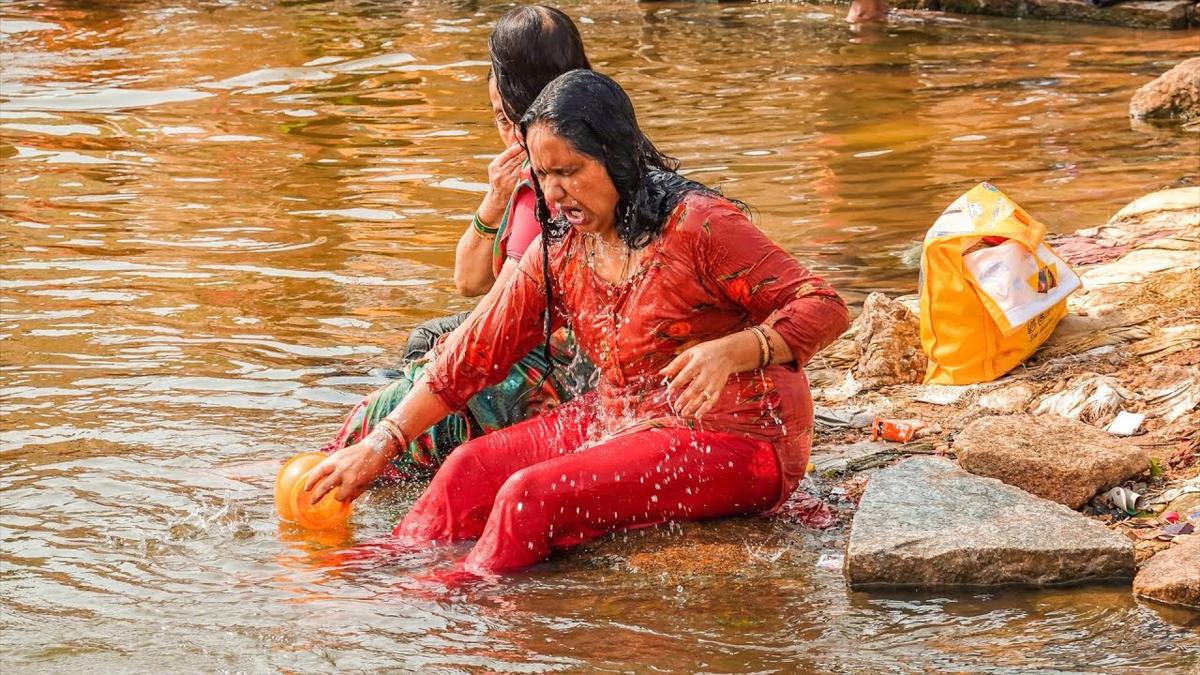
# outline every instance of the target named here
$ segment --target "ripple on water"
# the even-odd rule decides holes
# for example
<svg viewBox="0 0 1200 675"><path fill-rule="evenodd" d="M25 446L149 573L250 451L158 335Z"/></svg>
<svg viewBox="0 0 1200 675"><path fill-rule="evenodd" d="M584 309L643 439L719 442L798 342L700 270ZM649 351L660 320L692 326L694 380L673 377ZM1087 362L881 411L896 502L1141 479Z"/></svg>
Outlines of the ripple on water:
<svg viewBox="0 0 1200 675"><path fill-rule="evenodd" d="M95 91L75 92L61 92L39 96L26 96L11 98L0 104L0 111L12 110L16 111L27 110L52 111L109 111L138 109L208 98L214 94L186 88L179 88L164 90L150 90L111 88L104 88Z"/></svg>

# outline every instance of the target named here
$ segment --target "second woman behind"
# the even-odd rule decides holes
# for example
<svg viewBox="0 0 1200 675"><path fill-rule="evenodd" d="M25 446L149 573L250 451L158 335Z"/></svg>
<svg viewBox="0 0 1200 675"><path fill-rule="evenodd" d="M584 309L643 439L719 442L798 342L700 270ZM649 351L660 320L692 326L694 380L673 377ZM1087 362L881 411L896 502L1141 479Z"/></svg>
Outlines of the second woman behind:
<svg viewBox="0 0 1200 675"><path fill-rule="evenodd" d="M508 10L497 22L489 39L490 70L488 77L488 93L496 131L506 147L488 166L489 188L471 222L461 236L456 249L455 285L464 296L477 296L503 286L515 272L519 260L540 231L524 148L517 140L517 122L544 87L556 77L570 70L590 67L578 29L566 14L552 7L529 5ZM384 476L391 478L428 478L452 450L468 440L515 423L559 405L592 386L594 370L584 357L580 359L569 331L555 333L549 351L533 350L510 368L505 379L477 394L409 443L408 449L397 454ZM427 321L412 332L405 347L404 362L394 382L368 395L354 407L325 451L335 451L362 440L402 400L425 369L436 342L463 322L469 312Z"/></svg>

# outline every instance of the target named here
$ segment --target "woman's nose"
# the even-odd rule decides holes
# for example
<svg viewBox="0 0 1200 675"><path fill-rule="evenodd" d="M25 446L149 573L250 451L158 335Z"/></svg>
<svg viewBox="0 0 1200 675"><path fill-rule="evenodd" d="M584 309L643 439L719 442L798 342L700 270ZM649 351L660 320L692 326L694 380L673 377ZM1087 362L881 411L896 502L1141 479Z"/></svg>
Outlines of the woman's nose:
<svg viewBox="0 0 1200 675"><path fill-rule="evenodd" d="M544 196L548 202L555 202L563 200L567 196L560 180L552 177L546 177L542 179L542 188Z"/></svg>

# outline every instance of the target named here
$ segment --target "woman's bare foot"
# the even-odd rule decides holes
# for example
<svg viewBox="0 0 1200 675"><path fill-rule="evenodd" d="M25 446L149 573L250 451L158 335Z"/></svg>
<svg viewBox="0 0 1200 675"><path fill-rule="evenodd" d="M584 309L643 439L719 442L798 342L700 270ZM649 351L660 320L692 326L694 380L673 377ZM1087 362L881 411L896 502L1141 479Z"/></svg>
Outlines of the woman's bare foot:
<svg viewBox="0 0 1200 675"><path fill-rule="evenodd" d="M856 24L874 22L885 22L888 12L888 7L887 0L853 0L846 18L847 22Z"/></svg>

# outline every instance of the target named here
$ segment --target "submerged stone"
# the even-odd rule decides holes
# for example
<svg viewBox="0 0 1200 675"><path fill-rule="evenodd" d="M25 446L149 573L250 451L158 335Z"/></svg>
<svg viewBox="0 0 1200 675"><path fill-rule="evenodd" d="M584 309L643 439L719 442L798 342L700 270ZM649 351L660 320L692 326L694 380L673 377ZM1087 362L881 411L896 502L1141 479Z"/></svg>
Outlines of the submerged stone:
<svg viewBox="0 0 1200 675"><path fill-rule="evenodd" d="M1140 448L1090 425L1049 414L1044 416L1017 415L984 417L966 426L955 439L955 452L963 469L975 474L998 479L1040 497L1074 508L1080 508L1099 492L1150 469L1149 456Z"/></svg>
<svg viewBox="0 0 1200 675"><path fill-rule="evenodd" d="M877 586L935 587L1017 585L1037 586L1130 579L1135 568L1133 543L1098 523L1061 505L1034 496L999 481L966 473L944 458L919 457L893 466L871 478L852 525L846 557L845 573L852 587Z"/></svg>

